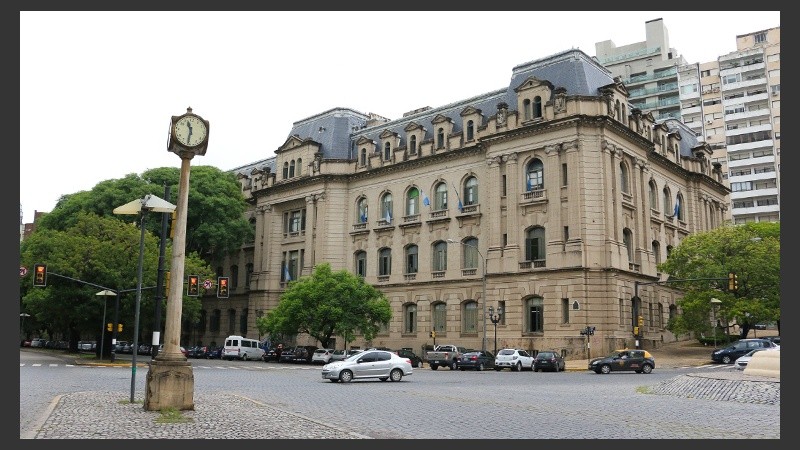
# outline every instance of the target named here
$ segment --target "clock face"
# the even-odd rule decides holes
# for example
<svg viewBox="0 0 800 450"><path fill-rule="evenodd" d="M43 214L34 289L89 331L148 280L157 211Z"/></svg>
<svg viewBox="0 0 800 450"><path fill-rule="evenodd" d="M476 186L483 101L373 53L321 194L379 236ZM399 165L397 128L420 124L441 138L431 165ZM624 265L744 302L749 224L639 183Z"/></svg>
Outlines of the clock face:
<svg viewBox="0 0 800 450"><path fill-rule="evenodd" d="M174 127L175 136L178 142L188 147L199 145L201 143L205 140L207 133L207 129L205 124L198 116L189 115L181 118L177 121Z"/></svg>

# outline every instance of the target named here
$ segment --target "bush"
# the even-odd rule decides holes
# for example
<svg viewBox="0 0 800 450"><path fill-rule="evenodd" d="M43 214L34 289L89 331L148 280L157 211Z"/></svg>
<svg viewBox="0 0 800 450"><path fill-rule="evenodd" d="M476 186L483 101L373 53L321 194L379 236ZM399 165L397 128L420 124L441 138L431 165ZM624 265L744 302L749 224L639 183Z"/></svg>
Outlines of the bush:
<svg viewBox="0 0 800 450"><path fill-rule="evenodd" d="M697 339L701 344L709 346L713 346L715 342L717 346L730 343L740 339L740 336L737 334L731 335L727 335L718 334L716 337L716 342L713 336L703 336Z"/></svg>

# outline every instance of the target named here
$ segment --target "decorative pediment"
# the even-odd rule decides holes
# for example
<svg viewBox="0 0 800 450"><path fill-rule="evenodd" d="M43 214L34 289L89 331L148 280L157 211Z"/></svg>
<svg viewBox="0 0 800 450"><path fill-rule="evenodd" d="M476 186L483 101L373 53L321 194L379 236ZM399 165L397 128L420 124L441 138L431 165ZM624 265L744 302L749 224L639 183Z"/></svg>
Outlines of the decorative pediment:
<svg viewBox="0 0 800 450"><path fill-rule="evenodd" d="M398 134L388 129L386 129L378 136L382 139L386 139L392 137L398 137Z"/></svg>
<svg viewBox="0 0 800 450"><path fill-rule="evenodd" d="M440 114L438 114L433 118L432 122L433 124L437 124L446 122L448 123L452 123L452 120L448 117L444 115Z"/></svg>
<svg viewBox="0 0 800 450"><path fill-rule="evenodd" d="M553 84L546 80L541 80L534 76L531 76L524 80L514 91L518 93L524 91L541 87L547 87L550 91L554 88Z"/></svg>
<svg viewBox="0 0 800 450"><path fill-rule="evenodd" d="M306 145L312 145L320 148L321 144L309 138L305 139L301 139L298 135L292 135L285 141L283 145L278 148L275 152L276 154L300 147Z"/></svg>
<svg viewBox="0 0 800 450"><path fill-rule="evenodd" d="M404 131L409 132L415 131L418 130L424 130L424 127L417 123L412 121L407 125L404 127Z"/></svg>
<svg viewBox="0 0 800 450"><path fill-rule="evenodd" d="M468 106L461 111L460 116L464 117L467 116L476 114L479 115L483 112L482 111L472 106Z"/></svg>
<svg viewBox="0 0 800 450"><path fill-rule="evenodd" d="M373 146L377 144L376 142L366 137L362 136L356 142L357 146L368 145L373 145Z"/></svg>

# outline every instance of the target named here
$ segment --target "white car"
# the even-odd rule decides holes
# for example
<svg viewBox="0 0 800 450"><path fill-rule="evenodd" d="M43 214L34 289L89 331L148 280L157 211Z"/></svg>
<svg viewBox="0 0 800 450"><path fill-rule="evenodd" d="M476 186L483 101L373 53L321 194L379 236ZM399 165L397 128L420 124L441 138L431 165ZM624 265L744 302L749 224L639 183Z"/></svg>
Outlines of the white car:
<svg viewBox="0 0 800 450"><path fill-rule="evenodd" d="M734 363L734 368L740 370L744 370L755 353L760 351L775 350L779 350L779 346L778 348L758 348L754 349L742 356L736 359Z"/></svg>
<svg viewBox="0 0 800 450"><path fill-rule="evenodd" d="M355 379L372 378L377 378L383 381L390 380L394 382L399 381L405 376L410 376L413 372L411 361L407 358L403 358L392 352L383 350L369 350L353 355L342 361L331 362L322 367L322 378L335 382L340 381L344 383L348 383Z"/></svg>
<svg viewBox="0 0 800 450"><path fill-rule="evenodd" d="M509 368L511 371L534 370L534 358L526 351L522 349L516 349L509 348L500 350L496 356L494 371L500 371L505 368Z"/></svg>
<svg viewBox="0 0 800 450"><path fill-rule="evenodd" d="M333 349L321 349L316 349L312 355L311 364L318 364L316 363L326 364L330 362L333 354L335 350Z"/></svg>

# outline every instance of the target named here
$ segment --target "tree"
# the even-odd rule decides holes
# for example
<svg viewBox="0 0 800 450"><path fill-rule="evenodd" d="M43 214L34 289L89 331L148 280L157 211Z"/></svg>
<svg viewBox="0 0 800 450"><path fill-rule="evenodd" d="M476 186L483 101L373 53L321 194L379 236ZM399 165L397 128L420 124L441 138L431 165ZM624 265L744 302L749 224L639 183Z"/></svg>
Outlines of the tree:
<svg viewBox="0 0 800 450"><path fill-rule="evenodd" d="M233 173L221 171L213 166L196 166L191 169L187 215L186 252L195 252L204 257L215 258L240 248L244 242L252 240L254 231L244 214L247 208L239 183ZM135 222L138 218L133 215L113 215L113 209L149 193L164 198L164 186L170 186L170 198L164 200L177 204L180 169L167 167L148 170L141 175L129 174L123 178L102 181L89 190L61 196L54 209L40 219L36 229L64 230L74 224L78 211L91 212L102 217L113 217L120 221ZM161 220L150 220L146 222L147 229L157 236L161 234Z"/></svg>
<svg viewBox="0 0 800 450"><path fill-rule="evenodd" d="M666 261L658 266L659 271L669 274L671 279L698 280L682 282L674 286L685 290L685 297L677 303L682 308L682 314L672 319L666 328L675 333L691 331L706 334L712 327L710 317L715 316L725 328L736 324L740 326L742 338L748 335L750 327L759 322L775 321L780 325L780 222L767 222L725 226L709 231L688 236L669 255ZM735 273L738 278L738 290L728 291L728 273ZM721 302L717 310L712 312L711 298L718 298Z"/></svg>
<svg viewBox="0 0 800 450"><path fill-rule="evenodd" d="M357 331L367 341L371 341L383 325L388 324L392 315L389 301L380 291L368 284L361 278L345 270L332 272L330 264L324 263L315 267L312 275L290 282L277 307L256 321L261 334L281 335L294 335L300 333L306 333L320 342L323 348L327 348L333 335L345 336L346 342L352 342Z"/></svg>
<svg viewBox="0 0 800 450"><path fill-rule="evenodd" d="M33 287L30 276L20 278L20 290L23 310L32 315L30 322L51 337L60 334L69 338L71 349L76 350L79 337L88 334L100 339L104 301L113 312L113 300L95 295L100 289L84 282L126 292L120 294L120 323L131 324L123 333L132 335L135 309L135 292L138 281L138 265L141 231L135 224L127 223L111 217L102 217L86 212L77 212L65 230L39 229L23 241L20 248L20 263L28 268L37 263L46 263L48 268L47 288ZM150 233L145 233L142 278L142 294L140 306L140 329L152 328L155 290L143 288L155 286L157 277L159 246L158 238ZM213 270L194 253L186 256L185 270L209 277L215 276ZM183 296L183 318L197 321L201 307L197 298ZM167 246L167 254L171 253L171 246Z"/></svg>

